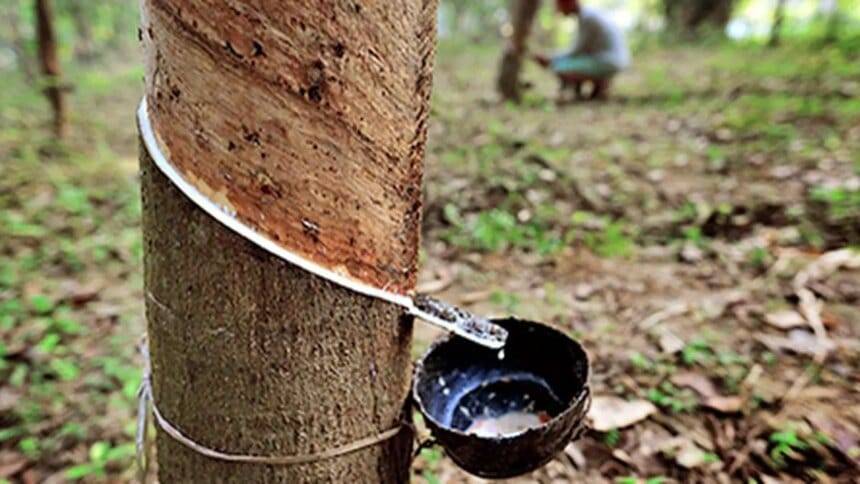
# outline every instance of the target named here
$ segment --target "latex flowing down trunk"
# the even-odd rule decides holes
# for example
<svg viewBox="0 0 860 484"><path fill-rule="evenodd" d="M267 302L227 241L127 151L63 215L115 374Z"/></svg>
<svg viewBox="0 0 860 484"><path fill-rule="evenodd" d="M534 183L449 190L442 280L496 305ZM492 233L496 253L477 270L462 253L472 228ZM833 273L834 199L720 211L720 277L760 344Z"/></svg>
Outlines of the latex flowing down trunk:
<svg viewBox="0 0 860 484"><path fill-rule="evenodd" d="M141 36L147 61L146 90L150 116L161 150L187 181L235 216L293 252L362 282L404 293L414 287L419 241L422 172L435 37L435 1L376 2L143 0ZM141 155L146 306L155 404L171 423L200 444L227 453L279 456L320 452L389 430L403 421L410 380L411 318L390 304L352 292L278 259L218 223L187 199L159 170L144 148ZM226 463L198 455L159 430L156 441L160 482L408 482L413 436L406 426L395 438L350 454L304 465L276 466Z"/></svg>
<svg viewBox="0 0 860 484"><path fill-rule="evenodd" d="M38 44L38 49L41 71L45 79L44 93L51 106L53 117L53 130L56 138L64 138L67 130L67 120L66 105L64 97L64 91L61 85L61 75L60 64L57 49L56 37L53 20L53 10L50 0L36 0L35 8Z"/></svg>
<svg viewBox="0 0 860 484"><path fill-rule="evenodd" d="M501 60L499 75L497 79L497 88L503 99L520 100L521 91L519 76L527 52L527 43L533 22L540 4L540 0L511 0L510 10L512 21L512 33Z"/></svg>

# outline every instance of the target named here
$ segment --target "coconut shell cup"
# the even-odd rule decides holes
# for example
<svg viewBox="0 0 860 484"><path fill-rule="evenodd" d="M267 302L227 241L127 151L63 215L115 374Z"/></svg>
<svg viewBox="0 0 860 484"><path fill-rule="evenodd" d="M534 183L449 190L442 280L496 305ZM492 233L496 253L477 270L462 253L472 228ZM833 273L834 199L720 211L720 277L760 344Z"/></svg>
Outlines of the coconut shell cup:
<svg viewBox="0 0 860 484"><path fill-rule="evenodd" d="M460 467L472 474L485 478L507 478L533 471L546 463L582 434L591 399L588 383L590 371L587 354L581 345L562 332L540 323L511 318L492 321L510 332L505 347L502 351L488 349L455 336L449 336L434 343L417 364L413 382L413 398L434 438Z"/></svg>

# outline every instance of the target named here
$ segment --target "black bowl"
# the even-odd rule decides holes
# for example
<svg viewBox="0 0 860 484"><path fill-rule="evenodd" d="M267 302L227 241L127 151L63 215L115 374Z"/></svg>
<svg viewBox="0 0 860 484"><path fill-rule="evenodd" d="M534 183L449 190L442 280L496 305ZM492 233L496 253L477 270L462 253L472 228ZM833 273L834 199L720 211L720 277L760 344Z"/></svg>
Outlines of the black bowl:
<svg viewBox="0 0 860 484"><path fill-rule="evenodd" d="M449 336L433 344L417 364L413 385L413 397L435 439L458 465L468 472L484 478L505 478L527 473L543 465L581 434L590 402L588 357L581 345L563 333L543 324L510 318L492 321L508 330L509 334L503 354L455 336Z"/></svg>

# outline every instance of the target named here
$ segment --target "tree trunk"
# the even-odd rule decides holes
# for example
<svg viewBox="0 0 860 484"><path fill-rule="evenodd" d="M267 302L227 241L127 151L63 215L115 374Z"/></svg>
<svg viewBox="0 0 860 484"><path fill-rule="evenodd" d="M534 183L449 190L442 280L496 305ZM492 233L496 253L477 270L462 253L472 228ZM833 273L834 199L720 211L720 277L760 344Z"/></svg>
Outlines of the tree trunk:
<svg viewBox="0 0 860 484"><path fill-rule="evenodd" d="M503 99L520 100L520 88L519 75L523 61L527 52L527 42L532 25L540 4L540 0L511 0L512 34L501 60L499 75L497 81L497 87Z"/></svg>
<svg viewBox="0 0 860 484"><path fill-rule="evenodd" d="M785 8L786 0L778 0L774 12L774 16L768 46L774 47L779 45L781 38L782 27L784 23L785 15Z"/></svg>
<svg viewBox="0 0 860 484"><path fill-rule="evenodd" d="M142 1L142 38L147 61L146 90L150 117L162 151L187 181L248 225L290 251L358 281L402 293L414 288L418 255L423 161L435 39L435 0L409 0L404 2L234 1L213 0L189 2L146 0ZM141 154L146 305L155 403L168 421L200 444L223 452L276 456L319 452L391 429L407 418L412 320L393 305L355 293L287 263L227 229L195 206L160 172L144 149ZM343 456L296 466L232 464L203 457L158 431L157 443L160 482L314 483L319 482L408 482L413 433L406 427L393 439Z"/></svg>
<svg viewBox="0 0 860 484"><path fill-rule="evenodd" d="M663 0L664 15L668 30L673 31L685 37L692 38L697 36L704 27L722 33L730 21L734 5L734 0Z"/></svg>
<svg viewBox="0 0 860 484"><path fill-rule="evenodd" d="M65 137L67 129L67 115L63 89L61 85L61 70L57 51L56 38L53 23L53 14L50 0L35 0L35 7L39 56L41 68L47 84L44 91L53 111L53 129L56 137L60 139Z"/></svg>

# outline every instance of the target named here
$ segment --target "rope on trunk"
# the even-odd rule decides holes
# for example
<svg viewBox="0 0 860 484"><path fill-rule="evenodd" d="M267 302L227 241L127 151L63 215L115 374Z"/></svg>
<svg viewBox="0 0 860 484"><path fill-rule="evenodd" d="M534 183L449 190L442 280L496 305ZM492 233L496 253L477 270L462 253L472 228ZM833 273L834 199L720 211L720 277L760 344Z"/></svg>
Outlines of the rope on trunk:
<svg viewBox="0 0 860 484"><path fill-rule="evenodd" d="M152 392L150 373L150 360L147 342L143 341L139 347L144 361L144 373L138 392L138 407L136 441L136 455L139 481L145 484L148 471L147 444L147 422L150 409L156 425L174 440L199 454L209 458L228 462L283 466L306 464L341 456L379 444L399 434L403 429L403 424L377 434L353 441L346 444L314 453L279 456L265 456L224 452L210 448L197 442L173 425L160 411L155 403Z"/></svg>

